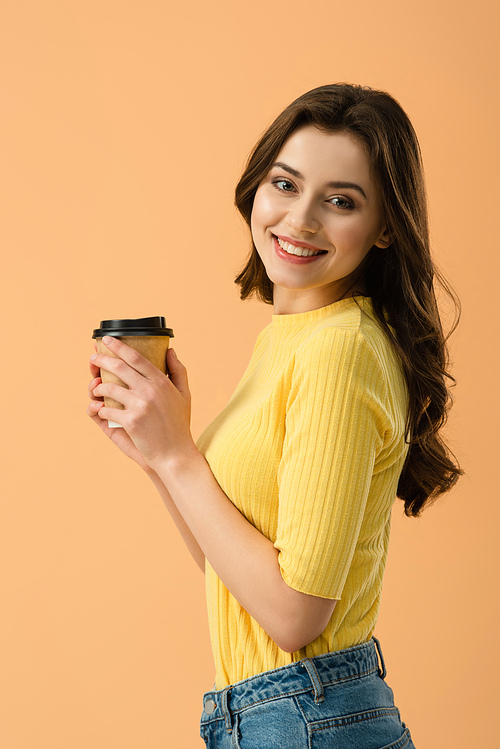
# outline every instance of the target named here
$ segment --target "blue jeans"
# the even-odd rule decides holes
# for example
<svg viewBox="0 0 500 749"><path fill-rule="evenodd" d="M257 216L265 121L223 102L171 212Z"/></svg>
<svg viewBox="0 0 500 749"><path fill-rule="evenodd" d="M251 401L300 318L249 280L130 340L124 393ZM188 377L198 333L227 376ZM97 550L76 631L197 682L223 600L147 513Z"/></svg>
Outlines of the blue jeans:
<svg viewBox="0 0 500 749"><path fill-rule="evenodd" d="M208 692L204 696L204 707L201 720L201 735L209 749L415 749L409 731L401 721L399 712L393 702L393 692L384 680L386 673L379 642L374 637L369 642L343 650L307 659L251 677L221 690ZM383 668L379 668L377 650Z"/></svg>

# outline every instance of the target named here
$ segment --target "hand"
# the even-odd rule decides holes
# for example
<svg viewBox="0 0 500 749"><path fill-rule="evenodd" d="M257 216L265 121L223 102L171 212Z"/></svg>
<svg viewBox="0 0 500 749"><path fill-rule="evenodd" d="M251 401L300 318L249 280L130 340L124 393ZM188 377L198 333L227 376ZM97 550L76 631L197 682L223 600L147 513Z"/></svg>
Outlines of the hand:
<svg viewBox="0 0 500 749"><path fill-rule="evenodd" d="M125 406L125 411L101 405L97 413L100 419L108 419L121 424L150 469L167 459L186 454L196 449L190 430L191 399L185 367L179 361L173 349L169 349L167 355L167 365L170 376L164 374L143 356L122 341L115 338L105 338L104 343L115 356L100 354L91 356L91 364L113 373L125 383L126 388L114 383L100 383L92 389L95 396L109 396Z"/></svg>
<svg viewBox="0 0 500 749"><path fill-rule="evenodd" d="M110 428L106 419L99 418L99 411L104 404L104 399L94 395L94 390L102 381L100 375L100 369L91 360L90 365L90 371L93 378L88 387L90 402L87 408L87 413L94 423L96 423L111 441L128 457L133 460L150 476L156 475L144 459L142 455L138 450L125 430L121 428ZM97 350L95 342L93 347Z"/></svg>

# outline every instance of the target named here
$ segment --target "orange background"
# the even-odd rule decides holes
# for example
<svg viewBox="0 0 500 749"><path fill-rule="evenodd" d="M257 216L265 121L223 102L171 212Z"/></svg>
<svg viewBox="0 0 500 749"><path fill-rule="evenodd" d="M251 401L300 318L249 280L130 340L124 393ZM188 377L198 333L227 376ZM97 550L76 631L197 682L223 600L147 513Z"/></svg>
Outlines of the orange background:
<svg viewBox="0 0 500 749"><path fill-rule="evenodd" d="M389 0L332 3L319 0L268 0L171 3L158 0L2 0L0 12L0 69L1 73L0 174L1 317L3 324L1 483L0 745L8 749L146 749L202 747L198 732L202 693L214 683L201 574L182 545L157 493L146 477L108 442L85 415L91 330L103 319L163 314L174 329L176 351L188 368L194 401L193 431L196 437L225 403L247 364L256 334L267 322L272 309L255 301L240 303L233 279L246 254L249 237L233 206L233 190L249 151L262 131L293 98L316 85L346 80L389 90L409 113L419 135L426 165L435 257L463 300L463 319L451 345L458 385L448 435L467 472L457 488L419 520L405 519L398 501L378 629L397 703L418 747L436 749L493 745L497 646L498 450L496 285L498 281L498 5L491 0L405 3Z"/></svg>

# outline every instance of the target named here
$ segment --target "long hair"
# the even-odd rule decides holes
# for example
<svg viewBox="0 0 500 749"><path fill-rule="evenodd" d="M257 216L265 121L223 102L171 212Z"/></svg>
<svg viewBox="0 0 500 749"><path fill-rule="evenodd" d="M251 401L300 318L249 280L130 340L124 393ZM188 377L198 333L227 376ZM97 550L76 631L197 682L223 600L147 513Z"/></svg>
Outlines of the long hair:
<svg viewBox="0 0 500 749"><path fill-rule="evenodd" d="M391 241L387 249L372 248L366 257L364 276L366 295L371 297L377 320L401 359L409 395L405 438L409 445L409 451L399 480L397 494L404 502L406 516L418 516L423 508L452 487L463 472L440 434L452 403L449 388L455 381L448 371L447 339L458 323L460 308L458 299L431 260L426 196L420 147L411 122L397 101L385 92L350 84L336 84L318 87L299 97L282 112L264 133L252 152L235 192L235 204L250 228L255 193L289 136L302 125L311 124L326 132L347 132L367 147L373 178L378 188ZM273 285L253 243L247 263L235 279L243 300L253 293L266 303L273 303ZM455 321L448 335L444 334L435 294L437 281L454 303Z"/></svg>

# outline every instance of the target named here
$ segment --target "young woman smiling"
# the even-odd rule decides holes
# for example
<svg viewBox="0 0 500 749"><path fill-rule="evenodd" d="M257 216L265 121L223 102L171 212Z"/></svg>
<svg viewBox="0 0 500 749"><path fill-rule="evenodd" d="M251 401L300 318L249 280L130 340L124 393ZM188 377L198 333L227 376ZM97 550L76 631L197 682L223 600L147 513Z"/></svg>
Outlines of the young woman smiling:
<svg viewBox="0 0 500 749"><path fill-rule="evenodd" d="M461 472L439 435L449 407L446 346L434 294L435 271L430 253L420 150L412 125L398 103L384 92L344 84L319 87L295 100L270 126L253 151L236 191L236 204L251 230L253 249L237 280L243 299L254 293L275 307L272 322L259 334L248 368L227 406L195 444L190 431L190 396L186 371L171 348L167 355L168 378L121 340L105 341L115 356L92 356L89 415L128 457L136 461L153 480L196 562L205 573L210 630L216 668L215 687L204 696L201 733L208 747L249 749L410 748L414 745L393 701L378 640L374 636L389 538L391 508L397 495L405 502L405 514L417 516L425 505L452 487ZM118 375L129 389L100 382L99 366ZM124 411L104 407L102 397L108 394L124 405ZM125 429L108 429L107 419L119 422Z"/></svg>

